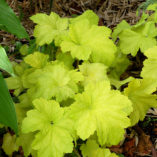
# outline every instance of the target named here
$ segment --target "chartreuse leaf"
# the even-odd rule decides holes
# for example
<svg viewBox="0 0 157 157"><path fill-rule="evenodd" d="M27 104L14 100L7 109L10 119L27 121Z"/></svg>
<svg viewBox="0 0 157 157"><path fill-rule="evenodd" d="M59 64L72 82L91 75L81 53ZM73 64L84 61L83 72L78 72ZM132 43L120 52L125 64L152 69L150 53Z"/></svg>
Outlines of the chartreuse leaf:
<svg viewBox="0 0 157 157"><path fill-rule="evenodd" d="M155 36L157 36L157 30L155 26L154 22L148 22L143 25L141 25L132 29L126 29L121 32L119 36L120 40L119 45L121 50L124 54L128 54L131 53L133 57L134 56L136 55L139 49L143 52L152 47L156 45L156 41Z"/></svg>
<svg viewBox="0 0 157 157"><path fill-rule="evenodd" d="M79 21L74 23L70 25L68 36L65 37L61 44L61 48L64 53L70 51L73 58L76 58L80 60L87 60L91 58L92 61L95 62L101 62L105 64L106 65L110 65L112 62L114 58L114 54L116 51L116 47L113 43L109 38L111 31L111 30L105 27L99 27L95 25L91 25L88 20L84 20L86 19ZM94 39L93 37L94 35Z"/></svg>
<svg viewBox="0 0 157 157"><path fill-rule="evenodd" d="M157 11L157 4L156 0L148 0L150 1L146 0L149 2L145 4L147 5L146 6L147 10Z"/></svg>
<svg viewBox="0 0 157 157"><path fill-rule="evenodd" d="M29 48L30 47L26 44L25 44L21 46L19 52L20 50L20 54L24 56L28 54Z"/></svg>
<svg viewBox="0 0 157 157"><path fill-rule="evenodd" d="M39 52L34 52L34 53L29 55L24 58L25 63L26 63L35 68L43 68L47 63L49 56Z"/></svg>
<svg viewBox="0 0 157 157"><path fill-rule="evenodd" d="M19 38L29 38L27 33L25 29L21 24L19 19L18 19L13 11L8 5L5 0L0 0L0 26L2 25L4 29L5 30L15 35Z"/></svg>
<svg viewBox="0 0 157 157"><path fill-rule="evenodd" d="M118 51L117 52L115 55L116 56L113 63L112 64L109 70L109 73L110 77L114 78L115 79L120 80L120 76L124 73L128 66L129 66L130 62L126 55L123 54Z"/></svg>
<svg viewBox="0 0 157 157"><path fill-rule="evenodd" d="M57 53L56 58L57 60L64 63L69 69L73 69L73 66L74 60L69 53Z"/></svg>
<svg viewBox="0 0 157 157"><path fill-rule="evenodd" d="M132 26L136 28L137 27L146 23L146 21L149 16L150 15L143 12L141 17L139 21L134 25ZM138 14L138 10L136 13Z"/></svg>
<svg viewBox="0 0 157 157"><path fill-rule="evenodd" d="M15 132L16 134L18 131L18 129L16 115L14 105L10 95L8 89L1 73L0 74L0 101L1 99L0 104L0 123L1 123L12 128Z"/></svg>
<svg viewBox="0 0 157 157"><path fill-rule="evenodd" d="M147 9L149 11L154 11L154 13L149 16L148 19L150 21L152 21L156 23L157 21L157 5L156 0L153 0L156 2L154 4L150 4Z"/></svg>
<svg viewBox="0 0 157 157"><path fill-rule="evenodd" d="M14 70L13 72L12 64L10 62L4 49L1 45L0 47L0 69L2 69L8 72L9 74L14 75Z"/></svg>
<svg viewBox="0 0 157 157"><path fill-rule="evenodd" d="M86 85L91 82L96 82L106 80L108 80L107 73L107 68L104 64L100 63L83 63L83 64L79 66L80 71L83 75L85 79L84 78L83 84Z"/></svg>
<svg viewBox="0 0 157 157"><path fill-rule="evenodd" d="M35 133L30 133L24 134L20 132L19 137L17 137L16 144L17 145L20 147L21 145L24 152L24 154L26 157L30 155L30 154L34 155L31 153L35 153L35 150L32 149L31 145L34 139L34 137Z"/></svg>
<svg viewBox="0 0 157 157"><path fill-rule="evenodd" d="M108 71L109 75L108 76L111 83L113 85L118 89L123 85L128 82L131 82L129 81L133 78L131 77L130 77L124 80L120 80L121 75L124 73L128 66L129 66L130 62L126 55L121 53L118 51L117 51L115 59L112 64L109 70L108 69L109 73Z"/></svg>
<svg viewBox="0 0 157 157"><path fill-rule="evenodd" d="M79 137L84 140L86 139L96 131L98 136L98 140L101 146L102 145L115 145L119 143L123 138L124 134L124 129L128 127L130 125L130 121L128 117L127 117L132 111L132 105L128 98L124 96L118 91L112 90L108 81L101 81L103 82L92 83L85 86L85 91L81 94L77 94L75 98L75 102L71 105L71 110L70 114L71 118L73 118L75 122L75 128Z"/></svg>
<svg viewBox="0 0 157 157"><path fill-rule="evenodd" d="M125 88L124 93L132 102L133 106L133 111L130 116L131 121L132 125L135 125L140 120L142 121L144 118L149 108L153 107L157 107L157 96L153 94L152 93L156 91L156 87L157 83L156 83L150 78L148 79L135 79L130 82L127 88Z"/></svg>
<svg viewBox="0 0 157 157"><path fill-rule="evenodd" d="M36 131L37 132L35 136L35 138L32 144L33 149L38 151L38 157L62 157L64 153L71 153L73 149L73 145L72 141L73 141L72 135L73 129L73 122L69 119L66 116L64 108L61 108L57 102L52 100L47 101L47 100L40 98L42 99L37 99L33 102L35 109L31 110L27 112L27 116L24 120L23 122L22 129L24 133L32 132Z"/></svg>
<svg viewBox="0 0 157 157"><path fill-rule="evenodd" d="M80 149L81 149L81 151L83 155L83 157L118 157L115 153L111 153L109 149L99 147L99 146L95 140L90 140L90 139L85 143L87 144L83 144Z"/></svg>
<svg viewBox="0 0 157 157"><path fill-rule="evenodd" d="M118 36L122 31L126 29L130 29L132 27L124 20L118 24L114 30L112 34L112 37L115 42Z"/></svg>
<svg viewBox="0 0 157 157"><path fill-rule="evenodd" d="M68 19L64 18L60 18L57 14L52 12L50 15L48 15L41 13L34 15L31 18L32 21L38 25L35 26L34 35L36 38L36 40L37 44L41 46L45 44L49 44L59 36L65 33L66 30L68 26Z"/></svg>
<svg viewBox="0 0 157 157"><path fill-rule="evenodd" d="M36 98L42 97L48 99L52 99L50 98L55 97L57 101L61 102L59 101L65 100L68 98L72 98L78 90L77 83L82 80L83 80L83 77L80 72L74 71L76 70L69 71L63 64L59 63L52 63L42 68L44 69L38 69L31 73L27 78L29 82L31 85L28 90L28 94L31 99L33 100Z"/></svg>
<svg viewBox="0 0 157 157"><path fill-rule="evenodd" d="M90 25L98 25L99 17L96 15L98 14L96 14L91 10L86 10L83 14L77 17L73 18L70 19L70 22L73 23L80 21L84 19L87 19L89 21Z"/></svg>
<svg viewBox="0 0 157 157"><path fill-rule="evenodd" d="M141 75L143 78L154 79L154 81L156 80L157 76L157 46L154 47L149 49L144 53L148 59L147 58L144 62L144 66L142 70Z"/></svg>
<svg viewBox="0 0 157 157"><path fill-rule="evenodd" d="M14 95L17 96L24 90L24 80L26 80L26 74L30 72L30 69L29 71L25 71L28 69L28 65L27 65L23 62L19 63L21 64L17 64L15 63L13 67L14 67L15 74L16 75L5 79L6 82L9 89L14 89Z"/></svg>
<svg viewBox="0 0 157 157"><path fill-rule="evenodd" d="M2 147L5 153L9 156L11 156L14 151L18 151L18 146L16 144L16 135L13 135L13 136L9 133L5 133L7 134L4 134L3 138L3 142Z"/></svg>
<svg viewBox="0 0 157 157"><path fill-rule="evenodd" d="M24 151L24 156L28 157L31 153L33 157L35 155L33 154L37 152L36 151L32 149L31 145L33 141L35 134L35 133L30 132L32 133L23 134L21 131L21 125L23 120L26 116L27 111L31 109L32 109L32 107L29 102L25 102L25 106L23 105L23 101L21 100L21 96L19 97L20 103L16 104L15 105L16 111L18 122L19 128L20 128L18 133L18 137L17 135L15 142L14 140L15 145L19 148L20 147L22 147L23 153ZM35 156L37 156L36 154ZM23 95L22 96L23 98Z"/></svg>

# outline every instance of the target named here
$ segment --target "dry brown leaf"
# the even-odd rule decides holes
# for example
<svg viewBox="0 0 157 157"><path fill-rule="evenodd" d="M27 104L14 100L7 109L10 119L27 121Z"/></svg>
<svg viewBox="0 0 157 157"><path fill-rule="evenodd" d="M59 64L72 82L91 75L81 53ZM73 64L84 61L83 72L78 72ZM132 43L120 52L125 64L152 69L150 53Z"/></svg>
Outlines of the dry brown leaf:
<svg viewBox="0 0 157 157"><path fill-rule="evenodd" d="M126 155L124 156L130 157L134 157L134 154L136 150L135 142L135 138L130 139L129 141L125 142L123 148L123 153Z"/></svg>
<svg viewBox="0 0 157 157"><path fill-rule="evenodd" d="M143 132L139 137L139 141L137 147L137 155L143 156L148 155L150 155L151 151L152 153L152 148L153 146L150 140L150 136L147 135Z"/></svg>

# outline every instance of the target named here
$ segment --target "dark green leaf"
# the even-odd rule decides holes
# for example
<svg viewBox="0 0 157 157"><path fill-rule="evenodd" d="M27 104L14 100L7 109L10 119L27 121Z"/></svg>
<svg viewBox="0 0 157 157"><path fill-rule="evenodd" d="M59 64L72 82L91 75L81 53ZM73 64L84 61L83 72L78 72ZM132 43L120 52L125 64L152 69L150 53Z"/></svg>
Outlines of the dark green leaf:
<svg viewBox="0 0 157 157"><path fill-rule="evenodd" d="M8 90L7 86L5 82L1 73L0 74L0 123L1 123L12 128L15 132L16 133L18 132L18 128L16 114L13 102Z"/></svg>
<svg viewBox="0 0 157 157"><path fill-rule="evenodd" d="M0 28L6 30L11 33L15 35L19 38L29 38L27 33L25 29L21 24L19 19L18 19L13 11L8 5L5 0L0 0ZM2 26L3 24L3 28Z"/></svg>

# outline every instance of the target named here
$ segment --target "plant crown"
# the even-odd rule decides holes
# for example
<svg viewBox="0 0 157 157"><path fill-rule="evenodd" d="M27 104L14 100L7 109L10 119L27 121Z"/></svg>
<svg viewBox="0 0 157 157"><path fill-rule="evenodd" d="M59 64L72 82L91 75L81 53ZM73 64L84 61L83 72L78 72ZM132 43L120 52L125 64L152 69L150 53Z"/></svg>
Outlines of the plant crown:
<svg viewBox="0 0 157 157"><path fill-rule="evenodd" d="M28 52L21 63L13 63L16 76L5 78L9 88L14 90L14 95L19 99L15 104L20 131L18 137L5 135L3 147L5 151L9 155L20 146L22 146L25 156L31 155L41 157L62 157L66 153L72 153L74 149L80 149L82 153L83 157L116 157L117 155L110 152L107 147L118 144L124 137L125 129L138 123L143 120L149 108L153 107L157 107L156 94L152 94L156 91L157 83L157 49L156 42L157 30L156 26L157 18L157 12L153 4L147 8L155 12L151 15L144 13L139 21L135 25L131 26L125 21L117 25L113 32L108 28L104 26L98 26L99 17L93 12L88 10L78 17L72 18L62 18L53 12L49 15L40 13L30 17L36 24L34 32L37 47L46 47L50 50L45 52L36 51L30 54ZM146 58L142 70L140 77L129 77L120 81L121 75L125 72L127 68L131 63L128 56L137 56L140 50ZM12 144L12 152L5 144L6 139ZM77 145L80 141L81 146Z"/></svg>

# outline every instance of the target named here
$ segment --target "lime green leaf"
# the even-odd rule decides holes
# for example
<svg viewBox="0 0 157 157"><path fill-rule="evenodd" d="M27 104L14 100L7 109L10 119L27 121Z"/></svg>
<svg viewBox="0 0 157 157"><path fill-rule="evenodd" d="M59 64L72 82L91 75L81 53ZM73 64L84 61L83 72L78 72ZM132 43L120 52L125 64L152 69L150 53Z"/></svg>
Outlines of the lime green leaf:
<svg viewBox="0 0 157 157"><path fill-rule="evenodd" d="M145 52L143 53L147 56L148 60L147 58L144 62L144 66L142 70L141 75L143 78L148 78L156 80L157 76L157 46L154 47L149 49Z"/></svg>
<svg viewBox="0 0 157 157"><path fill-rule="evenodd" d="M91 82L96 82L106 80L108 80L107 75L107 68L104 64L100 63L83 63L83 64L79 66L80 71L83 75L85 79L84 78L83 84L86 85Z"/></svg>
<svg viewBox="0 0 157 157"><path fill-rule="evenodd" d="M25 64L27 63L22 62L19 64L14 64L14 66L15 76L10 77L5 79L5 80L7 84L8 88L14 90L14 95L17 96L24 90L24 85L26 81L27 83L26 78L27 73L31 72L29 71L31 70L27 71L28 67L29 66Z"/></svg>
<svg viewBox="0 0 157 157"><path fill-rule="evenodd" d="M66 29L67 29L68 25L68 19L64 18L65 19L61 19L57 14L52 12L49 16L45 14L41 13L34 15L30 19L38 25L35 26L34 35L36 37L36 41L38 45L50 44L52 41L60 35L64 34ZM58 40L60 39L56 39Z"/></svg>
<svg viewBox="0 0 157 157"><path fill-rule="evenodd" d="M120 48L124 54L130 54L131 52L132 56L135 56L140 48L142 52L143 52L148 49L156 45L156 40L154 38L141 36L141 35L133 31L129 30L126 30L122 32L119 37L120 37Z"/></svg>
<svg viewBox="0 0 157 157"><path fill-rule="evenodd" d="M134 79L133 77L128 77L127 79L121 80L118 79L111 76L109 76L110 81L112 85L116 87L116 89L120 89L121 86L126 84L127 83L128 83Z"/></svg>
<svg viewBox="0 0 157 157"><path fill-rule="evenodd" d="M34 52L34 53L29 55L24 58L25 63L26 63L35 68L43 68L47 63L49 56L40 52Z"/></svg>
<svg viewBox="0 0 157 157"><path fill-rule="evenodd" d="M0 46L0 69L2 69L8 72L9 74L14 75L14 71L13 70L12 65L9 60L5 51L3 47Z"/></svg>
<svg viewBox="0 0 157 157"><path fill-rule="evenodd" d="M124 20L118 24L114 30L112 34L112 37L115 42L118 36L122 31L126 29L130 29L132 27Z"/></svg>
<svg viewBox="0 0 157 157"><path fill-rule="evenodd" d="M146 24L146 20L149 16L149 15L143 12L141 17L139 21L134 25L132 26L136 28L137 27L142 26L145 22ZM138 12L137 11L137 13L138 13Z"/></svg>
<svg viewBox="0 0 157 157"><path fill-rule="evenodd" d="M65 99L74 97L74 95L78 90L77 83L83 79L83 76L79 73L81 72L73 71L69 71L63 64L57 63L53 63L46 66L42 69L38 69L29 75L28 76L27 78L29 82L31 85L29 89L28 88L28 93L29 97L33 100L36 98L38 98L42 97L48 99L52 99L50 98L55 97L57 101L67 100ZM77 75L77 79L76 77Z"/></svg>
<svg viewBox="0 0 157 157"><path fill-rule="evenodd" d="M111 153L109 149L101 148L99 146L96 142L95 140L89 140L85 143L87 144L83 144L80 149L81 149L83 156L84 157L118 157L116 154L112 153Z"/></svg>
<svg viewBox="0 0 157 157"><path fill-rule="evenodd" d="M116 48L112 41L112 40L109 39L109 36L111 32L111 30L105 27L99 27L95 25L90 25L89 21L87 20L81 20L70 25L69 35L65 38L61 44L61 48L63 52L67 52L70 51L73 58L76 58L80 60L88 60L91 56L91 60L94 62L101 62L107 65L110 65L112 62L114 58L114 53L116 52ZM93 37L94 35L94 39Z"/></svg>
<svg viewBox="0 0 157 157"><path fill-rule="evenodd" d="M124 73L128 66L129 66L130 62L127 56L119 52L118 51L115 55L115 58L109 70L109 74L110 78L114 78L115 79L120 80L120 76Z"/></svg>
<svg viewBox="0 0 157 157"><path fill-rule="evenodd" d="M28 156L34 151L31 146L32 143L34 138L34 133L23 134L21 133L20 132L19 136L16 141L16 145L21 146L24 152L24 155L27 157Z"/></svg>
<svg viewBox="0 0 157 157"><path fill-rule="evenodd" d="M132 29L127 29L122 32L119 36L120 40L120 43L119 41L121 51L125 54L128 54L131 53L133 57L134 56L136 55L139 49L143 52L152 47L156 45L156 39L154 38L157 34L157 31L155 27L154 23L150 22L147 22L146 24L135 28L131 30Z"/></svg>
<svg viewBox="0 0 157 157"><path fill-rule="evenodd" d="M24 104L20 103L16 103L15 105L16 113L18 121L18 125L21 125L23 120L26 116L27 111L32 108L27 106L29 105L26 106L26 107L22 105ZM20 99L20 98L19 97L19 99Z"/></svg>
<svg viewBox="0 0 157 157"><path fill-rule="evenodd" d="M4 151L7 155L12 156L12 155L14 151L18 151L18 146L16 144L16 135L13 135L13 137L10 133L6 133L5 135L4 133L3 139L3 143L2 147Z"/></svg>
<svg viewBox="0 0 157 157"><path fill-rule="evenodd" d="M85 86L85 91L81 94L77 94L75 98L75 102L71 105L71 110L70 114L73 119L74 119L75 123L75 128L80 138L84 140L86 139L96 131L98 136L98 140L101 145L115 145L119 143L123 138L124 132L124 128L128 127L130 124L130 120L126 117L131 113L132 109L131 102L129 101L127 97L123 96L119 91L115 91L110 89L110 85L108 81L104 81L102 82L92 83Z"/></svg>
<svg viewBox="0 0 157 157"><path fill-rule="evenodd" d="M151 5L147 6L147 10L157 11L157 2L156 1L152 1L155 3L153 4L149 4Z"/></svg>
<svg viewBox="0 0 157 157"><path fill-rule="evenodd" d="M22 45L19 51L20 51L20 52L23 56L27 55L29 50L29 46L27 44L23 44L25 45Z"/></svg>
<svg viewBox="0 0 157 157"><path fill-rule="evenodd" d="M152 37L152 38L157 36L157 32L156 27L154 22L150 21L146 22L145 24L141 25L140 25L137 27L136 25L132 27L132 30L136 32L141 34L142 35L146 37Z"/></svg>
<svg viewBox="0 0 157 157"><path fill-rule="evenodd" d="M14 105L11 97L9 93L8 89L1 73L0 74L0 101L1 99L0 104L0 123L1 123L12 128L17 134L18 130L16 115Z"/></svg>
<svg viewBox="0 0 157 157"><path fill-rule="evenodd" d="M91 53L91 48L86 45L87 42L89 42L84 40L86 40L84 34L85 36L86 31L90 29L90 26L88 20L83 20L85 21L80 21L75 23L71 25L70 26L69 35L66 40L64 40L61 44L62 51L65 52L71 51L71 54L73 58L83 59L84 60L88 60L89 57Z"/></svg>
<svg viewBox="0 0 157 157"><path fill-rule="evenodd" d="M22 129L24 133L38 131L32 144L33 149L38 151L38 157L62 157L64 153L71 153L73 149L73 142L72 144L73 139L71 135L73 130L72 128L73 124L71 120L67 118L63 108L61 108L57 102L52 100L48 101L44 99L38 99L33 102L35 109L28 111L27 116L24 120L23 123Z"/></svg>
<svg viewBox="0 0 157 157"><path fill-rule="evenodd" d="M73 69L73 66L74 60L69 53L64 53L66 54L62 53L59 53L56 55L56 59L59 61L64 63L69 69Z"/></svg>
<svg viewBox="0 0 157 157"><path fill-rule="evenodd" d="M18 97L18 98L20 102L20 104L18 104L18 107L16 103L16 108L20 108L18 109L22 111L20 112L25 112L30 109L32 108L32 101L29 97L27 93L25 93L19 96ZM17 114L18 116L18 113Z"/></svg>
<svg viewBox="0 0 157 157"><path fill-rule="evenodd" d="M84 19L87 19L89 21L90 25L98 25L99 17L96 15L98 14L96 14L91 10L86 10L83 14L75 18L73 18L71 19L71 23L74 23L80 21Z"/></svg>
<svg viewBox="0 0 157 157"><path fill-rule="evenodd" d="M23 88L22 81L21 83L21 78L20 78L16 76L14 77L10 77L5 79L6 82L9 89L15 89L14 94L16 96L17 96L22 92Z"/></svg>
<svg viewBox="0 0 157 157"><path fill-rule="evenodd" d="M127 88L125 88L124 94L128 96L128 98L132 101L133 107L133 111L130 116L132 125L135 125L140 120L142 121L144 118L146 114L149 109L149 108L153 107L157 107L157 96L152 94L155 90L156 92L156 84L154 84L154 81L150 79L134 79L134 80L130 82Z"/></svg>
<svg viewBox="0 0 157 157"><path fill-rule="evenodd" d="M132 77L130 77L124 80L121 80L120 78L123 73L124 73L128 66L129 66L130 62L127 56L123 54L118 51L117 51L115 59L113 62L113 63L108 71L109 75L108 76L111 83L113 85L118 89L123 85L129 82L134 78Z"/></svg>
<svg viewBox="0 0 157 157"><path fill-rule="evenodd" d="M21 24L19 19L18 19L13 11L8 5L5 0L0 0L0 16L1 14L0 19L0 25L4 26L5 30L15 35L19 38L29 38L27 33L25 29Z"/></svg>

